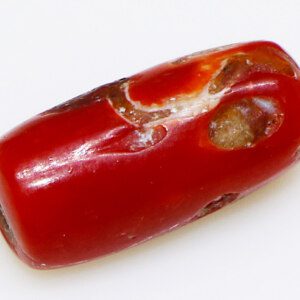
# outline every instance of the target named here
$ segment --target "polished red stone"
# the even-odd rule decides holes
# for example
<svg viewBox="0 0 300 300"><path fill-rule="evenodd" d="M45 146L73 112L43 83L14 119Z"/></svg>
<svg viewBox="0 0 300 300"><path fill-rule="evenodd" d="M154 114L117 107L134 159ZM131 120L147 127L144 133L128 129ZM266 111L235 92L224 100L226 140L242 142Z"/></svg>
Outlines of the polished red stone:
<svg viewBox="0 0 300 300"><path fill-rule="evenodd" d="M137 244L206 215L245 195L265 182L296 161L300 140L300 92L299 69L293 61L278 45L268 42L255 42L229 46L195 54L157 66L129 78L105 85L35 117L3 137L0 143L0 226L9 244L19 257L33 267L45 269L65 266L93 259Z"/></svg>

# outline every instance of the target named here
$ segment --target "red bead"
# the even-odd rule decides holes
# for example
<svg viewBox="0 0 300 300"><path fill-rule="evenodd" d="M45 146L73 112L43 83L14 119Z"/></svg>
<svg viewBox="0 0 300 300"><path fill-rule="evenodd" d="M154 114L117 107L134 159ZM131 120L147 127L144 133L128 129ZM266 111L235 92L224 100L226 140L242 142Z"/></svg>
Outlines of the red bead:
<svg viewBox="0 0 300 300"><path fill-rule="evenodd" d="M197 53L158 66L127 79L123 79L96 89L35 117L3 137L0 143L0 227L10 246L23 261L36 268L55 268L86 261L135 245L204 216L247 194L264 183L297 160L300 138L300 72L294 61L276 44L267 41L234 45Z"/></svg>

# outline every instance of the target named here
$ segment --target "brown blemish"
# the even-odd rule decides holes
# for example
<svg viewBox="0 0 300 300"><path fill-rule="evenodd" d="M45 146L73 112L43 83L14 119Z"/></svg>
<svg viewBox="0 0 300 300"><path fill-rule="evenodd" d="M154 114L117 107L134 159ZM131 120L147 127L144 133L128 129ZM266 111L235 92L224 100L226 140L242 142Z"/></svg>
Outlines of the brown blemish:
<svg viewBox="0 0 300 300"><path fill-rule="evenodd" d="M269 47L264 48L260 48L252 52L248 53L242 53L234 55L230 57L224 61L224 65L220 72L213 78L209 86L209 91L211 94L215 94L221 91L226 87L230 87L237 82L242 79L247 75L257 72L277 73L286 75L292 77L296 77L295 71L290 63L287 58L282 56L283 54L276 49Z"/></svg>
<svg viewBox="0 0 300 300"><path fill-rule="evenodd" d="M160 109L149 112L137 109L126 97L125 92L125 86L128 82L128 78L122 78L122 79L95 89L85 94L79 96L59 105L52 108L41 114L55 113L72 110L73 109L79 109L97 101L101 101L107 99L111 102L111 104L115 109L118 114L131 123L140 126L147 123L161 119L167 117L171 114L171 109Z"/></svg>
<svg viewBox="0 0 300 300"><path fill-rule="evenodd" d="M203 208L198 212L196 214L193 218L192 221L201 218L218 210L222 208L231 203L239 198L240 194L238 193L227 193L212 201Z"/></svg>
<svg viewBox="0 0 300 300"><path fill-rule="evenodd" d="M209 86L209 91L211 94L215 94L223 90L224 88L229 87L239 80L245 73L249 70L250 66L245 55L235 55L230 58L226 61L224 66L219 73L211 82Z"/></svg>
<svg viewBox="0 0 300 300"><path fill-rule="evenodd" d="M270 136L278 130L283 120L283 115L273 100L260 98L245 98L238 102L222 106L215 115L209 125L209 136L214 145L220 148L229 149L245 148L253 146L259 140Z"/></svg>
<svg viewBox="0 0 300 300"><path fill-rule="evenodd" d="M267 47L265 48L260 48L253 52L252 57L250 55L249 59L253 61L254 68L257 68L257 71L283 74L292 77L296 77L295 71L287 55L275 48L271 47Z"/></svg>
<svg viewBox="0 0 300 300"><path fill-rule="evenodd" d="M250 145L254 140L254 134L251 129L247 121L237 107L231 107L219 114L219 116L211 123L210 128L210 135L212 140L215 144L224 148L236 148L245 146Z"/></svg>
<svg viewBox="0 0 300 300"><path fill-rule="evenodd" d="M15 244L15 238L13 233L8 223L2 208L0 204L0 229L2 230L3 234L10 244L13 245Z"/></svg>
<svg viewBox="0 0 300 300"><path fill-rule="evenodd" d="M83 107L85 107L95 102L104 100L113 86L119 86L121 85L128 80L127 78L123 78L119 80L109 84L103 85L88 92L78 96L65 102L58 105L42 113L42 114L51 113L55 113L67 111L75 109L79 109Z"/></svg>
<svg viewBox="0 0 300 300"><path fill-rule="evenodd" d="M126 83L122 82L117 82L110 85L108 88L106 95L110 101L112 105L116 110L119 114L131 123L135 124L140 126L145 124L151 122L167 117L171 115L171 109L160 109L152 111L145 111L138 109L126 98L125 91L125 87Z"/></svg>

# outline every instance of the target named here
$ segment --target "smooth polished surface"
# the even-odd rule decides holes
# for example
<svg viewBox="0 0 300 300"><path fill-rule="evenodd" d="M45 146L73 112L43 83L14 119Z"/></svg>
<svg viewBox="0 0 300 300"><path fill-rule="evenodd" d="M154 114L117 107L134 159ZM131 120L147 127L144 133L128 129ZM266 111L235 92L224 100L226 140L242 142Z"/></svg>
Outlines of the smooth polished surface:
<svg viewBox="0 0 300 300"><path fill-rule="evenodd" d="M80 292L85 292L95 299L101 291L109 299L117 298L121 291L124 298L146 297L176 298L183 297L185 290L189 297L204 297L214 299L222 296L240 299L242 294L247 289L246 299L251 296L257 299L269 296L280 299L284 296L297 297L297 234L290 231L297 228L297 199L293 198L297 193L296 168L270 186L228 209L173 234L174 238L162 237L158 243L150 241L151 246L141 246L143 250L132 249L123 254L108 258L103 262L88 264L89 267L76 267L69 271L57 271L35 276L35 272L27 271L7 253L7 261L11 263L5 270L1 279L5 292L17 282L19 276L18 286L23 287L23 298L34 296L46 297L43 291L53 295L61 291L65 297L80 298ZM85 49L88 62L94 50L99 58L99 51L108 46L103 43L91 51L91 44L95 37L93 30L79 18L83 10L78 8L78 19L68 10L69 14L62 13L61 22L55 23L54 18L57 14L58 8L53 8L53 19L51 9L45 10L35 6L43 18L38 19L42 25L49 21L49 33L59 26L62 31L60 36L57 29L56 39L50 34L43 39L36 37L36 42L31 42L19 35L15 42L15 53L7 52L6 57L13 57L12 61L7 60L3 65L9 64L10 68L18 64L13 70L6 69L5 76L1 83L9 88L3 98L7 99L1 121L5 122L3 126L3 133L15 124L30 116L97 85L101 82L105 83L128 74L136 61L137 54L126 62L129 66L123 70L122 64L114 61L107 65L100 63L102 69L95 70L95 61L90 61L89 69L79 71L74 63L76 55L78 64L85 64L80 60L84 47L74 42L78 39L84 39L83 31L90 46ZM145 50L140 57L141 64L132 69L132 73L170 58L175 57L197 50L228 43L260 38L275 40L284 46L296 60L299 53L295 44L293 29L293 12L295 8L288 10L285 2L285 9L281 6L267 7L270 14L263 19L251 4L242 20L232 9L227 18L222 9L224 23L219 35L214 26L220 25L217 20L209 30L212 37L206 36L207 28L199 29L203 21L193 10L191 19L200 26L195 30L190 23L174 26L177 37L167 45L168 52L164 49L156 52L157 57L156 61L145 61L153 55ZM201 35L201 40L193 41L192 48L185 48L191 38L189 34L184 38L184 45L180 45L180 53L169 54L178 47L178 36L182 27ZM7 29L7 24L2 29L19 31L24 29L40 32L37 25L28 28L25 24L32 24L24 18L33 10L21 10L17 22L11 25L12 29ZM62 39L64 25L63 18L74 16L73 26L78 21L78 30L68 37ZM70 84L56 71L69 62L67 79L74 78ZM163 40L162 35L152 20L150 29L150 20L143 15L146 26L144 30L157 28L155 34ZM172 24L172 18L162 6L163 16L157 13L158 20L165 20ZM255 13L260 29L254 37L256 25L250 22L250 15ZM88 77L94 72L100 74L111 74L111 78L102 78L97 75L94 82ZM216 10L213 4L206 10L211 12L210 17L216 20ZM120 54L120 44L116 42L115 53L122 56L125 61L128 53ZM134 21L132 19L126 23L127 38L132 36L129 30ZM22 75L20 65L27 66L26 72L18 84L17 78ZM86 18L96 25L99 19L87 14ZM54 61L49 59L54 54L59 62L51 70ZM34 69L44 73L33 80ZM118 66L111 73L107 71L115 62ZM15 100L20 93L22 88L22 102ZM62 51L63 47L72 46L72 51ZM61 35L60 48L54 45ZM61 83L61 94L55 95L50 93L56 93ZM193 244L192 248L184 250L188 242ZM163 280L157 278L157 272L162 273ZM32 93L32 88L38 80L39 84ZM186 239L184 235L193 235L192 240ZM119 292L114 288L117 281L119 285ZM74 80L81 76L74 88ZM6 253L4 244L0 253ZM9 107L13 108L10 114L6 111ZM109 49L104 60L108 61ZM224 35L224 27L230 31ZM180 277L183 286L177 284ZM218 283L219 290L212 289ZM150 258L154 255L157 264ZM277 28L279 19L282 27ZM38 56L36 50L43 50ZM175 248L169 249L170 242ZM107 42L117 38L112 36ZM238 22L242 25L235 29ZM20 53L20 44L24 50ZM203 282L199 289L199 280ZM251 289L254 283L257 289ZM218 19L222 20L221 11ZM11 291L14 296L18 291ZM281 285L276 284L280 278ZM277 11L280 17L275 18ZM164 260L159 257L165 254ZM43 62L46 54L47 62ZM95 14L101 14L99 9ZM295 186L289 187L295 181ZM286 40L282 38L287 35Z"/></svg>
<svg viewBox="0 0 300 300"><path fill-rule="evenodd" d="M252 192L298 161L300 142L300 125L297 120L300 113L300 70L294 61L276 43L260 41L225 46L210 50L198 52L160 65L134 75L97 88L37 115L8 133L0 141L0 202L2 223L0 227L7 241L16 254L30 266L39 269L52 269L86 262L134 246L197 220Z"/></svg>

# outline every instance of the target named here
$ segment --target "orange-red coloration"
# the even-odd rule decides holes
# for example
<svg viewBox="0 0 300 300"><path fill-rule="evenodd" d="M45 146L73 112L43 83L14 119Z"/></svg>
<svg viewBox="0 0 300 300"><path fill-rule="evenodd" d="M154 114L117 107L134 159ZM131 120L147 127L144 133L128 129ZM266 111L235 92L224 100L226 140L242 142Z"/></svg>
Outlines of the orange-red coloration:
<svg viewBox="0 0 300 300"><path fill-rule="evenodd" d="M172 62L166 63L133 76L131 81L129 93L132 100L140 102L145 105L160 104L173 97L198 92L211 80L214 73L221 68L223 62L227 59L233 61L237 61L235 68L241 71L247 71L251 68L250 64L259 71L276 72L293 76L295 72L299 73L294 63L287 60L288 56L275 44L267 42L263 44L258 42L236 46L227 47L214 51L210 51L185 57ZM230 74L230 79L238 74L234 74Z"/></svg>
<svg viewBox="0 0 300 300"><path fill-rule="evenodd" d="M106 255L137 244L202 217L245 195L269 180L298 159L300 140L300 92L299 69L293 60L277 45L269 42L253 42L198 53L159 66L136 75L98 88L35 117L3 137L0 142L0 228L11 247L21 259L33 267L42 269L55 268L82 262Z"/></svg>
<svg viewBox="0 0 300 300"><path fill-rule="evenodd" d="M133 100L140 101L143 105L161 104L167 99L181 95L192 93L200 91L203 86L208 83L211 76L217 69L219 65L213 64L206 65L210 68L209 69L201 68L198 61L190 61L192 62L180 63L170 63L153 69L137 75L132 78L132 82L130 86L130 96Z"/></svg>

